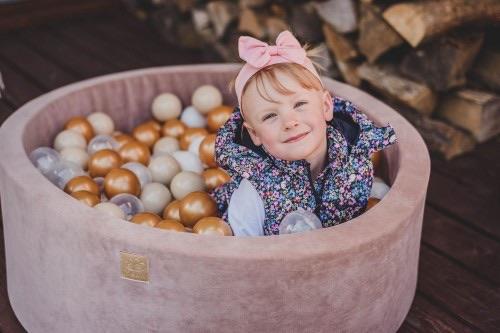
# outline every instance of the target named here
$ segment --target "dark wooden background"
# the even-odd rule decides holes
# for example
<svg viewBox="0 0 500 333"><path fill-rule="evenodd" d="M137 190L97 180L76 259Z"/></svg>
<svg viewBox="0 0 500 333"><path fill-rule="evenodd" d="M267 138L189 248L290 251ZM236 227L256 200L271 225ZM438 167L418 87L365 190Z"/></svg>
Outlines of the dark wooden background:
<svg viewBox="0 0 500 333"><path fill-rule="evenodd" d="M425 211L419 269L418 287L413 305L399 332L500 332L500 136L478 146L475 151L449 162L433 156L430 182ZM94 6L71 10L71 13L86 12L85 16L61 19L65 11L34 16L33 22L22 20L0 23L0 69L7 87L6 97L0 100L0 123L24 103L48 91L73 82L104 74L132 69L156 66L220 61L215 55L207 51L183 50L164 42L158 33L146 23L137 20L113 1L91 2ZM0 261L0 332L25 332L12 311L7 296L4 247L2 242ZM0 21L15 14L3 12L0 4ZM0 228L0 241L3 242L3 232Z"/></svg>

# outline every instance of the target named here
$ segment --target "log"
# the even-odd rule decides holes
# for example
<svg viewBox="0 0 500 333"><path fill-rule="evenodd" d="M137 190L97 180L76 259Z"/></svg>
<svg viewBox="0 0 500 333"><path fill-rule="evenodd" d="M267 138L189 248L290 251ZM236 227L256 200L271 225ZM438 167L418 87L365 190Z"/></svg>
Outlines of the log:
<svg viewBox="0 0 500 333"><path fill-rule="evenodd" d="M2 74L0 71L0 98L4 97L5 95L5 85L3 81Z"/></svg>
<svg viewBox="0 0 500 333"><path fill-rule="evenodd" d="M441 0L439 1L430 1L411 3L411 2L396 4L384 11L383 16L388 23L412 46L416 47L424 41L432 37L468 23L477 22L500 22L500 1L496 0Z"/></svg>
<svg viewBox="0 0 500 333"><path fill-rule="evenodd" d="M500 133L500 96L482 91L463 89L445 96L438 108L438 115L449 121L453 124L470 132L477 141L482 142L486 141L496 135Z"/></svg>
<svg viewBox="0 0 500 333"><path fill-rule="evenodd" d="M477 58L475 62L470 71L471 77L481 82L483 85L499 94L500 92L500 50L493 50L483 49Z"/></svg>
<svg viewBox="0 0 500 333"><path fill-rule="evenodd" d="M358 70L359 76L370 84L371 87L387 98L407 106L417 111L421 114L427 116L431 114L436 106L437 96L433 91L426 86L417 82L412 81L401 76L391 66L372 65L365 62Z"/></svg>
<svg viewBox="0 0 500 333"><path fill-rule="evenodd" d="M255 37L259 39L263 39L265 35L265 30L262 24L260 24L257 16L253 10L249 8L245 8L241 10L239 22L238 29L242 34L248 33Z"/></svg>
<svg viewBox="0 0 500 333"><path fill-rule="evenodd" d="M272 17L267 17L265 20L265 27L267 36L270 41L275 41L277 37L281 32L285 30L289 30L290 28L286 22L282 19L277 17L274 17L270 16Z"/></svg>
<svg viewBox="0 0 500 333"><path fill-rule="evenodd" d="M344 62L352 59L358 57L358 52L351 41L345 36L336 32L329 24L325 23L324 22L322 30L325 37L326 43L328 47L335 56L339 60Z"/></svg>
<svg viewBox="0 0 500 333"><path fill-rule="evenodd" d="M371 64L378 59L382 54L396 46L403 44L404 40L391 26L384 21L380 8L376 6L368 4L361 4L359 28L358 46L361 53L366 56L366 57Z"/></svg>
<svg viewBox="0 0 500 333"><path fill-rule="evenodd" d="M353 32L357 30L357 24L356 9L354 4L352 0L330 0L323 2L314 2L314 5L319 15L323 20L331 25L337 32L342 33L349 33Z"/></svg>
<svg viewBox="0 0 500 333"><path fill-rule="evenodd" d="M217 38L222 38L224 35L229 24L238 18L238 6L231 2L222 0L224 1L213 1L209 2L206 6L207 11L211 21L214 27L215 34Z"/></svg>
<svg viewBox="0 0 500 333"><path fill-rule="evenodd" d="M356 61L350 60L352 61L343 61L336 59L336 64L339 70L342 77L347 83L356 87L360 86L362 81L358 73L358 69L359 65Z"/></svg>
<svg viewBox="0 0 500 333"><path fill-rule="evenodd" d="M323 37L321 27L322 23L312 3L306 3L300 4L292 5L290 9L291 13L288 22L290 25L294 34L297 38L297 39L303 43L307 42L310 43L316 43L322 41Z"/></svg>
<svg viewBox="0 0 500 333"><path fill-rule="evenodd" d="M464 85L466 81L466 72L471 66L480 49L485 35L481 32L470 32L461 34L457 33L447 35L425 44L421 47L407 54L402 61L400 69L402 73L415 80L426 84L438 91L446 91L451 88Z"/></svg>

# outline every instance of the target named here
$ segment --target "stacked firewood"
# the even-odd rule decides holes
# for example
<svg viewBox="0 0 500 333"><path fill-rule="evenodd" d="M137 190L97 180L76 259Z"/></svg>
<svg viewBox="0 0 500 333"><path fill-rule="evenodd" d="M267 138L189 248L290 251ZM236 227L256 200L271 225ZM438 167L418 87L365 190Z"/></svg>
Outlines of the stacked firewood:
<svg viewBox="0 0 500 333"><path fill-rule="evenodd" d="M217 0L161 0L141 1L127 0L136 13L153 21L168 41L182 46L215 50L224 61L238 62L237 43L239 35L250 35L274 44L277 34L286 29L291 30L299 40L319 47L323 74L369 91L379 97L399 111L418 129L431 150L439 153L448 159L472 150L476 144L490 139L500 133L500 0L430 0L424 1L378 0L331 0L325 1Z"/></svg>

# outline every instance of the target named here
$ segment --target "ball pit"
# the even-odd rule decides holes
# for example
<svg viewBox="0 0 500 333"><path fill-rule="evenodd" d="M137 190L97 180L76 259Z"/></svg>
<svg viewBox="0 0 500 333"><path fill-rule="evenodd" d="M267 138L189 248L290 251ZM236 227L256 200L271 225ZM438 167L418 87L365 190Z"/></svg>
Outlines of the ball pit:
<svg viewBox="0 0 500 333"><path fill-rule="evenodd" d="M376 99L354 88L328 79L324 81L329 90L354 102L375 121L381 124L388 122L395 128L399 143L384 151L382 161L386 173L382 176L392 188L376 206L354 220L334 227L297 234L252 238L203 236L187 232L167 232L123 221L101 210L86 206L49 182L30 162L27 153L41 146L49 146L68 119L75 116L86 117L97 110L105 111L116 121L116 128L129 130L150 118L149 107L156 96L165 91L173 92L185 105L189 105L192 92L202 84L212 84L220 88L225 104L235 104L235 99L226 89L228 81L236 75L239 65L216 65L210 64L145 69L104 76L63 87L27 103L5 122L0 131L0 142L10 142L3 147L0 162L0 183L5 243L8 294L13 309L21 323L30 332L105 332L290 331L306 331L395 332L401 324L409 309L415 293L422 219L430 168L428 152L418 132L395 111ZM138 147L128 147L120 157L128 162L149 158ZM107 124L96 133L110 135L114 129ZM87 120L92 122L103 115L99 114Z"/></svg>

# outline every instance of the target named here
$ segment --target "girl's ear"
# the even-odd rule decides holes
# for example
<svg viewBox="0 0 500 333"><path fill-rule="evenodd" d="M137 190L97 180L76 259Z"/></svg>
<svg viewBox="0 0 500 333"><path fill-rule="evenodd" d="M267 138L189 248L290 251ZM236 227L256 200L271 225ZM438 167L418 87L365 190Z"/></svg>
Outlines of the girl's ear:
<svg viewBox="0 0 500 333"><path fill-rule="evenodd" d="M254 145L258 146L262 144L261 140L260 140L255 131L245 120L243 123L243 125L248 131L249 134L251 139L254 144Z"/></svg>
<svg viewBox="0 0 500 333"><path fill-rule="evenodd" d="M333 118L333 108L332 97L329 91L325 89L323 93L323 109L326 121L331 121Z"/></svg>

